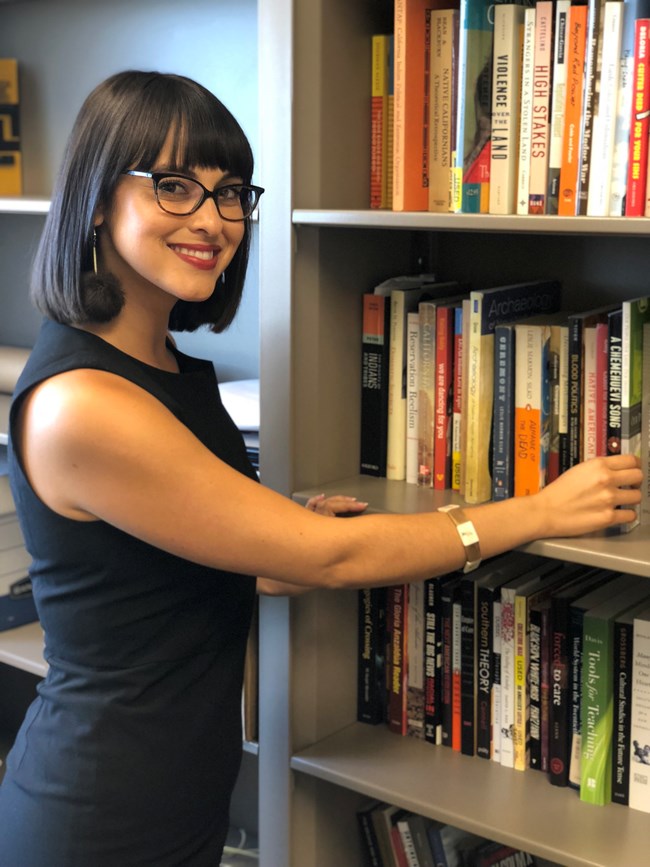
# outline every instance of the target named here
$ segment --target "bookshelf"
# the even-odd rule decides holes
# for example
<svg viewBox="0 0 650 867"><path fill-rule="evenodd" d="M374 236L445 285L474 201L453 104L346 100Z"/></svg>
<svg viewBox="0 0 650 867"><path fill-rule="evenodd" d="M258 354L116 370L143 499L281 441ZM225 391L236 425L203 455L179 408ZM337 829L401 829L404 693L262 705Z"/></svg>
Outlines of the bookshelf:
<svg viewBox="0 0 650 867"><path fill-rule="evenodd" d="M557 277L563 281L566 306L585 307L647 293L648 219L405 213L368 210L370 35L385 28L387 3L340 0L259 0L260 78L261 174L269 195L261 219L262 422L261 463L264 481L303 502L314 493L348 493L369 501L372 509L386 511L430 511L450 496L358 475L361 294L390 275L433 271L442 279L456 278L477 285L535 277ZM356 723L356 598L353 592L316 592L293 600L263 600L260 642L262 719L260 741L261 842L263 867L354 867L362 862L354 811L370 795L514 845L569 867L622 867L646 860L645 816L616 806L597 808L581 803L575 791L554 788L540 775L512 771ZM618 569L650 577L647 530L638 529L628 536L546 541L529 546L529 551L556 558Z"/></svg>

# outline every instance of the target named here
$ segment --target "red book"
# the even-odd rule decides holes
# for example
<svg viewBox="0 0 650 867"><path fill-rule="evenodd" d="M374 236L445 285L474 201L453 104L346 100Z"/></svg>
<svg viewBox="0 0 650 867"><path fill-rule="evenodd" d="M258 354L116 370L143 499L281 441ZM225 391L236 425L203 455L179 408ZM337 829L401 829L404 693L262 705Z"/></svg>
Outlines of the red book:
<svg viewBox="0 0 650 867"><path fill-rule="evenodd" d="M455 307L442 305L437 308L436 318L435 414L434 469L434 489L444 490L451 487L451 473L453 406L453 394L454 374L453 370Z"/></svg>
<svg viewBox="0 0 650 867"><path fill-rule="evenodd" d="M650 44L650 18L638 18L635 23L635 40L632 88L632 107L630 131L627 185L625 216L644 216L648 161L648 138L650 130L650 71L648 67L648 52Z"/></svg>
<svg viewBox="0 0 650 867"><path fill-rule="evenodd" d="M387 591L387 626L390 636L390 650L388 694L388 729L397 734L406 735L408 727L407 706L407 620L408 604L407 585L400 584L389 587Z"/></svg>
<svg viewBox="0 0 650 867"><path fill-rule="evenodd" d="M569 34L567 40L567 76L565 96L565 124L563 138L558 207L558 214L562 216L575 216L577 212L577 188L580 163L580 136L583 100L583 80L585 63L587 12L587 5L571 5L569 16Z"/></svg>

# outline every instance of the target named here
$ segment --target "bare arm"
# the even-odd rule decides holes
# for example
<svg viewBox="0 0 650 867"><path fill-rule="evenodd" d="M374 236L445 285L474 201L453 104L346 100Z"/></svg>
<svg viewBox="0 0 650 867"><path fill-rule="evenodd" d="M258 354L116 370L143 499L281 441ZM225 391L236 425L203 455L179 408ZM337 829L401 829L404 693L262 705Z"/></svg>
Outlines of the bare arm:
<svg viewBox="0 0 650 867"><path fill-rule="evenodd" d="M464 550L450 518L437 512L412 515L363 515L351 520L329 521L245 477L216 458L157 400L128 381L99 370L75 370L49 379L28 395L17 438L28 476L40 497L54 510L76 520L102 519L166 551L202 564L305 587L355 587L418 580L457 569L465 562ZM624 507L640 502L641 473L635 458L620 456L579 464L537 495L467 508L479 535L483 557L489 557L539 538L581 534L633 519L633 513Z"/></svg>

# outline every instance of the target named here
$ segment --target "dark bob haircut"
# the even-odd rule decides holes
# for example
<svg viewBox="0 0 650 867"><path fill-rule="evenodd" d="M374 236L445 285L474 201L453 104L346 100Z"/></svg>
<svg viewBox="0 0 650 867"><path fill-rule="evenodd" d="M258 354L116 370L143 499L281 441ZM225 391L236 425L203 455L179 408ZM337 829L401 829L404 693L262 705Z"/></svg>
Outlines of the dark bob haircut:
<svg viewBox="0 0 650 867"><path fill-rule="evenodd" d="M254 162L250 145L238 122L223 104L205 88L187 77L155 72L127 71L115 74L96 87L84 101L70 136L32 271L31 297L41 314L66 325L109 321L119 313L125 300L117 279L107 272L94 275L92 262L94 218L99 207L108 209L121 173L128 169L151 170L171 130L173 170L195 168L217 168L251 182ZM170 329L178 331L192 331L204 324L219 333L232 322L240 303L249 255L251 224L247 218L243 239L217 291L204 302L177 301L170 315Z"/></svg>

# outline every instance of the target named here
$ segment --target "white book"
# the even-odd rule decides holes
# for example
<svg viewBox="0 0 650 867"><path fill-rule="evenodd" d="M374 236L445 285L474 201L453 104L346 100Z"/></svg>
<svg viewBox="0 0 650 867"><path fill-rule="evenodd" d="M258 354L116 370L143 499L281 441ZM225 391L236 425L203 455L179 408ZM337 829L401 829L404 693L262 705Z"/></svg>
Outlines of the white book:
<svg viewBox="0 0 650 867"><path fill-rule="evenodd" d="M529 203L531 139L534 68L536 7L526 7L525 12L523 48L521 96L520 107L519 146L517 193L517 214L527 215Z"/></svg>
<svg viewBox="0 0 650 867"><path fill-rule="evenodd" d="M602 53L598 109L593 121L593 141L591 150L587 210L587 216L607 216L609 212L611 181L614 162L614 154L621 53L623 18L623 4L618 0L607 0L604 11Z"/></svg>
<svg viewBox="0 0 650 867"><path fill-rule="evenodd" d="M493 656L495 660L495 669L499 669L498 680L494 681L492 688L492 760L501 763L501 717L502 713L501 690L501 658L502 636L502 607L500 599L495 599L493 606Z"/></svg>
<svg viewBox="0 0 650 867"><path fill-rule="evenodd" d="M535 45L534 59L530 159L530 169L528 207L528 214L546 214L551 108L551 87L553 56L553 0L538 0L536 8Z"/></svg>
<svg viewBox="0 0 650 867"><path fill-rule="evenodd" d="M557 214L558 208L559 182L561 168L566 96L568 35L571 0L556 0L555 13L551 114L548 173L547 213Z"/></svg>
<svg viewBox="0 0 650 867"><path fill-rule="evenodd" d="M516 209L518 124L521 81L521 47L524 19L524 7L517 4L499 4L494 7L494 23L492 101L491 150L489 197L489 214L514 214Z"/></svg>
<svg viewBox="0 0 650 867"><path fill-rule="evenodd" d="M613 162L610 185L609 216L624 216L625 193L626 195L633 85L635 30L635 14L636 4L623 2L622 43L619 64L619 81L617 103L617 114L615 126Z"/></svg>
<svg viewBox="0 0 650 867"><path fill-rule="evenodd" d="M630 763L629 786L629 807L644 812L650 812L650 609L646 609L642 614L634 618L632 653L632 703L630 721Z"/></svg>
<svg viewBox="0 0 650 867"><path fill-rule="evenodd" d="M408 312L407 317L406 346L407 369L406 375L406 483L413 484L418 484L419 456L418 398L419 336L420 329L418 312Z"/></svg>

